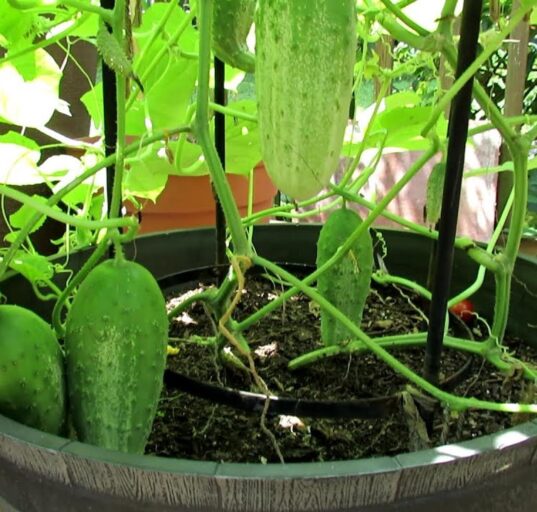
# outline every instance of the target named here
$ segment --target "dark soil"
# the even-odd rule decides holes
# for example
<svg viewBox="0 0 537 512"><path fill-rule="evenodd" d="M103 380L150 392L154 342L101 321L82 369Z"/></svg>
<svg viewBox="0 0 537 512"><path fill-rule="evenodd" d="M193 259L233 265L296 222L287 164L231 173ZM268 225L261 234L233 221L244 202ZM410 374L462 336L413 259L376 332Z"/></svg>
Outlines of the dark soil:
<svg viewBox="0 0 537 512"><path fill-rule="evenodd" d="M458 415L440 409L435 418L433 433L428 440L412 400L399 410L379 419L317 419L288 416L266 417L266 426L275 437L273 440L261 426L261 414L245 412L172 390L164 389L146 453L162 456L202 460L246 462L275 462L279 460L274 444L274 439L286 462L329 461L388 455L464 440L499 431L526 419L520 416L486 411L468 411ZM270 314L245 333L254 351L256 368L273 395L306 399L347 400L385 396L402 391L408 383L371 353L341 355L324 359L294 372L287 369L288 362L299 355L321 347L318 313L306 297L298 296L285 302L285 307ZM250 375L235 368L217 363L215 345L199 342L216 334L202 304L196 304L172 323L170 335L180 349L179 355L168 357L168 368L199 380L235 389L260 392ZM425 304L408 291L392 286L375 288L369 296L361 327L371 336L386 335L426 331ZM469 376L454 389L455 394L496 401L528 401L533 390L518 374L506 376L490 364L474 357ZM236 321L254 312L282 291L282 287L260 277L249 279L247 288L234 314ZM441 376L446 377L458 371L468 360L468 354L446 349L442 361ZM424 356L424 348L407 348L391 352L416 372L421 372ZM537 361L537 353L511 339L508 344L520 359ZM469 328L461 326L460 337L469 332L476 340L481 338L486 328L475 321ZM170 308L184 298L184 293L169 297Z"/></svg>

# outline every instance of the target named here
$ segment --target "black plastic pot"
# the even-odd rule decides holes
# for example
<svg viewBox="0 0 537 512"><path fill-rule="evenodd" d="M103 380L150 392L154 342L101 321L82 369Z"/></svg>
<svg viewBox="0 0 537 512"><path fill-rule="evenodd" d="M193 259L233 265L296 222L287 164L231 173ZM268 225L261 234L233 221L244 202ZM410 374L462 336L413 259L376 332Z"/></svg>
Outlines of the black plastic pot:
<svg viewBox="0 0 537 512"><path fill-rule="evenodd" d="M527 422L513 429L458 444L391 457L325 463L295 464L238 464L167 459L118 453L42 433L0 416L0 509L13 507L21 512L76 511L122 512L127 511L162 512L166 511L293 512L305 511L416 512L445 511L532 512L537 501L537 421ZM192 230L141 237L128 251L161 278L192 267L211 266L215 252L213 230ZM313 264L318 226L279 225L256 227L255 243L259 253L275 261ZM513 286L511 332L536 345L537 303L529 290L537 290L537 260L520 258L516 268L517 279ZM388 249L387 266L390 271L424 281L429 242L413 234L384 231ZM10 301L33 308L45 316L50 313L50 305L36 301L30 287L22 280L14 278L3 284L2 291ZM454 287L458 289L473 280L476 269L463 254L457 254ZM492 308L493 283L488 280L475 301L480 312ZM87 254L72 255L70 262L75 268L82 263Z"/></svg>

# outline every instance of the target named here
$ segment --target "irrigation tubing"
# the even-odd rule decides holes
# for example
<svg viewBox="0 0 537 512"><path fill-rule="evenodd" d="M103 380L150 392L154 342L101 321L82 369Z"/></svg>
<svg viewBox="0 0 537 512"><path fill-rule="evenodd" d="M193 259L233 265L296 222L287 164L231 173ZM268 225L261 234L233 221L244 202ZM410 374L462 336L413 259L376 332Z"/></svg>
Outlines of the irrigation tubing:
<svg viewBox="0 0 537 512"><path fill-rule="evenodd" d="M351 400L322 400L300 399L289 397L269 396L267 415L287 415L314 418L350 419L355 418L370 419L384 417L397 412L401 407L401 393L395 393L391 395L371 397ZM167 369L164 375L164 382L167 389L174 389L214 403L253 413L260 413L264 410L267 399L263 394L228 388L194 379L184 374ZM473 358L471 354L457 372L451 375L439 385L444 391L450 391L467 378L469 373L473 366ZM436 405L436 401L428 400L427 405Z"/></svg>

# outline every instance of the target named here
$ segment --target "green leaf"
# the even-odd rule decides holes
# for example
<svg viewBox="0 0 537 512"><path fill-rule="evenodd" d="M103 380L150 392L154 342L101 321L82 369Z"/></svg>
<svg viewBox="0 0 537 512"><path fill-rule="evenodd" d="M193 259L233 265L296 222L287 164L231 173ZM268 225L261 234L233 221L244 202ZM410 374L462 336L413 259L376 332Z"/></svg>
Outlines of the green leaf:
<svg viewBox="0 0 537 512"><path fill-rule="evenodd" d="M0 116L5 122L26 127L42 127L50 120L59 102L59 84L62 74L60 69L52 57L44 49L38 49L33 52L4 63L0 67Z"/></svg>
<svg viewBox="0 0 537 512"><path fill-rule="evenodd" d="M24 185L42 183L43 179L40 175L37 165L40 157L40 151L39 147L34 141L15 132L10 131L6 134L0 136L0 153L1 157L0 176L0 181L5 184L14 185Z"/></svg>
<svg viewBox="0 0 537 512"><path fill-rule="evenodd" d="M126 134L132 136L141 136L147 133L146 122L146 100L141 100L135 102L131 108L127 111L126 116Z"/></svg>
<svg viewBox="0 0 537 512"><path fill-rule="evenodd" d="M442 199L445 176L445 172L446 166L444 162L440 162L434 166L429 176L427 183L426 203L425 207L426 215L426 223L431 227L436 225L440 218L441 213Z"/></svg>
<svg viewBox="0 0 537 512"><path fill-rule="evenodd" d="M259 137L258 125L259 124L230 116L226 116L226 172L243 175L249 173L262 158ZM179 169L175 168L173 175L203 175L209 172L207 164L195 165L196 163L203 160L201 148L197 144L186 142L183 150ZM256 114L256 103L252 100L243 100L236 102L231 102L228 106L234 110L250 114ZM177 142L170 143L171 152L175 154L177 147ZM195 171L185 169L194 165ZM215 130L211 129L211 133Z"/></svg>
<svg viewBox="0 0 537 512"><path fill-rule="evenodd" d="M149 47L148 45L169 6L165 3L155 3L144 12L141 26L133 30L133 34L138 50L137 55L134 60L134 68L138 76L142 78L146 93L160 79L170 63L180 60L188 60L181 56L181 51L196 53L198 46L199 36L197 31L190 23L178 41L172 45L168 43L187 15L179 6L173 9L171 16L167 20L163 29ZM148 75L147 71L149 66L154 66L154 62L158 62ZM160 50L165 50L164 54L159 57Z"/></svg>
<svg viewBox="0 0 537 512"><path fill-rule="evenodd" d="M254 167L258 164L262 157L260 148L258 124L240 119L226 116L226 171L235 174L247 174ZM249 100L245 100L234 103L230 103L230 107L236 110L251 114L256 113L256 102Z"/></svg>
<svg viewBox="0 0 537 512"><path fill-rule="evenodd" d="M34 31L34 27L37 22L38 18L37 14L12 8L6 0L0 0L0 46L16 50L24 47L31 41Z"/></svg>
<svg viewBox="0 0 537 512"><path fill-rule="evenodd" d="M42 176L46 178L50 182L56 182L51 190L55 193L70 183L75 178L84 172L85 168L79 159L69 155L54 155L46 160L39 168ZM94 193L103 186L102 172L89 178L83 183L76 187L62 198L62 202L68 206L76 208L83 203Z"/></svg>
<svg viewBox="0 0 537 512"><path fill-rule="evenodd" d="M146 99L149 113L153 129L163 129L172 128L186 121L188 107L192 99L197 76L197 65L194 61L185 59L180 59L170 64L166 71L150 90L146 91Z"/></svg>
<svg viewBox="0 0 537 512"><path fill-rule="evenodd" d="M31 218L35 215L36 211L30 206L26 205L22 205L17 211L9 215L9 221L12 228L23 228ZM42 216L38 222L34 226L30 232L31 233L36 231L42 226L46 219L46 216ZM33 195L32 198L37 201L43 204L47 203L47 198L37 195ZM53 208L59 211L58 207Z"/></svg>
<svg viewBox="0 0 537 512"><path fill-rule="evenodd" d="M147 198L153 201L160 195L166 184L168 176L173 169L162 143L156 143L144 148L143 152L135 157L124 160L126 164L126 169L123 186L124 197L135 196L139 198Z"/></svg>
<svg viewBox="0 0 537 512"><path fill-rule="evenodd" d="M430 142L421 136L421 131L431 115L432 107L417 106L397 106L393 108L388 108L376 116L371 127L366 143L366 148L376 147L384 141L385 148L396 148L410 150L424 150L430 146ZM389 105L412 104L415 99L414 93L401 93L393 96ZM352 142L347 140L344 145L344 155L355 155L359 145L359 139L355 134ZM440 117L437 123L437 130L441 137L446 133L447 121L444 117Z"/></svg>
<svg viewBox="0 0 537 512"><path fill-rule="evenodd" d="M36 282L52 278L54 271L53 265L49 262L47 258L38 254L31 254L20 251L19 250L11 261L9 267L20 273L31 282Z"/></svg>
<svg viewBox="0 0 537 512"><path fill-rule="evenodd" d="M93 41L97 33L99 24L99 16L95 13L91 13L88 15L87 13L87 19L78 27L70 33L71 36L81 38L79 39L89 40Z"/></svg>
<svg viewBox="0 0 537 512"><path fill-rule="evenodd" d="M103 127L103 91L102 82L99 82L88 91L82 95L81 100L89 114L97 130L102 131Z"/></svg>
<svg viewBox="0 0 537 512"><path fill-rule="evenodd" d="M4 237L4 241L8 242L9 243L13 243L19 235L20 231L14 231L7 233Z"/></svg>
<svg viewBox="0 0 537 512"><path fill-rule="evenodd" d="M413 91L403 91L391 95L385 98L385 111L386 111L400 107L411 107L419 105L421 101L420 95Z"/></svg>

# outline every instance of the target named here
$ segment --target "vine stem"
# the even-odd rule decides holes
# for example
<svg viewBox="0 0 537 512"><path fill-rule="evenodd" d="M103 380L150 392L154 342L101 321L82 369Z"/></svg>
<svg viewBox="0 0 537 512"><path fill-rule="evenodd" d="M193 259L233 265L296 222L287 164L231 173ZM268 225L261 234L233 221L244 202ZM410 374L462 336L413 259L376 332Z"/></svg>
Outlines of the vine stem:
<svg viewBox="0 0 537 512"><path fill-rule="evenodd" d="M90 18L89 13L84 13L74 23L67 28L51 37L34 43L28 47L27 47L15 52L11 52L1 58L0 59L0 65L39 49L45 48L54 44L65 38L85 23ZM73 19L71 15L70 17L63 20L52 27L58 26Z"/></svg>
<svg viewBox="0 0 537 512"><path fill-rule="evenodd" d="M414 372L407 367L368 336L345 315L316 291L302 281L269 260L254 254L251 261L256 265L261 266L291 283L298 289L320 305L328 313L343 324L361 342L380 359L401 375L441 402L446 404L453 410L459 411L471 408L505 412L537 413L537 404L500 403L471 398L455 396L442 390Z"/></svg>
<svg viewBox="0 0 537 512"><path fill-rule="evenodd" d="M529 151L529 146L522 137L519 141L521 150L513 152L514 173L513 203L508 236L505 248L499 258L504 264L503 271L496 273L496 292L494 318L491 330L491 338L495 340L502 340L507 326L509 311L512 275L524 227L526 207L528 196L528 188L527 159L525 151Z"/></svg>
<svg viewBox="0 0 537 512"><path fill-rule="evenodd" d="M51 2L43 0L8 0L8 3L13 7L20 10L36 10L49 11L52 5L58 5L58 4L73 8L79 11L98 14L105 22L111 23L113 19L113 13L109 10L90 3L77 0L62 0L57 2L55 1Z"/></svg>
<svg viewBox="0 0 537 512"><path fill-rule="evenodd" d="M234 256L231 260L232 267L237 277L237 287L233 298L229 306L220 319L218 323L219 330L230 343L238 350L241 355L247 359L249 370L256 384L265 395L266 399L260 421L261 429L270 440L277 455L281 463L285 462L275 436L266 425L266 417L269 405L270 391L267 385L257 371L249 346L241 342L227 327L232 314L238 303L240 302L245 285L244 272L251 266L252 262L250 258L243 256Z"/></svg>
<svg viewBox="0 0 537 512"><path fill-rule="evenodd" d="M533 7L537 4L537 0L528 0L528 5L520 9L514 14L509 22L487 45L468 68L467 68L437 103L429 120L422 131L422 135L426 136L434 126L447 107L464 86L478 71L481 67L497 49L503 41L513 30Z"/></svg>
<svg viewBox="0 0 537 512"><path fill-rule="evenodd" d="M68 194L87 179L91 177L101 170L114 163L116 157L113 153L75 178L54 194L48 199L46 203L39 203L39 206L46 206L52 209L56 205ZM5 280L5 273L11 261L16 253L20 248L34 227L40 220L42 216L48 214L36 209L36 212L31 216L20 230L18 236L10 246L6 253L0 261L0 281ZM161 131L149 137L142 142L138 142L131 144L125 148L125 155L133 154L138 150L145 146L163 139L167 135L176 134L191 131L190 125L184 125L165 132ZM98 223L97 229L108 227L101 221L93 221Z"/></svg>
<svg viewBox="0 0 537 512"><path fill-rule="evenodd" d="M368 350L367 346L360 340L354 340L343 346L335 345L321 348L299 356L291 360L288 365L290 370L295 370L312 364L319 360L341 354L352 354L364 352ZM372 339L378 346L388 349L423 346L426 342L427 333L412 333L414 334L381 337ZM485 357L488 347L485 343L466 340L457 338L450 336L446 336L444 341L446 347ZM502 363L501 369L505 370L505 363Z"/></svg>
<svg viewBox="0 0 537 512"><path fill-rule="evenodd" d="M330 258L320 267L302 281L302 285L308 285L315 281L317 276L329 269L341 259L348 251L359 237L372 225L374 221L385 209L388 205L397 195L400 191L431 158L437 152L437 144L434 140L429 150L423 153L411 166L403 176L390 190L386 195L356 229L334 255ZM236 325L237 330L243 330L249 327L258 320L281 305L286 300L298 292L300 289L294 286L270 302L248 317Z"/></svg>
<svg viewBox="0 0 537 512"><path fill-rule="evenodd" d="M108 237L104 237L102 241L97 246L91 255L81 268L70 281L61 293L57 300L52 313L52 324L57 336L62 339L65 334L65 329L61 320L61 312L69 296L77 285L83 281L87 275L93 268L96 264L103 256L106 250L108 243Z"/></svg>
<svg viewBox="0 0 537 512"><path fill-rule="evenodd" d="M211 32L213 0L200 0L198 18L199 23L200 37L197 105L194 129L208 165L213 184L221 204L234 247L234 251L237 256L249 256L252 252L242 225L240 214L229 185L209 132L209 82L211 62Z"/></svg>
<svg viewBox="0 0 537 512"><path fill-rule="evenodd" d="M404 13L399 6L394 4L389 0L381 0L382 4L389 10L406 25L414 31L421 36L428 36L428 31L415 22Z"/></svg>
<svg viewBox="0 0 537 512"><path fill-rule="evenodd" d="M139 78L142 83L162 60L166 54L182 35L186 29L190 26L194 17L194 10L192 10L184 19L176 30L157 53L149 64ZM130 109L136 100L136 96L140 89L138 83L133 83L133 91L126 105L126 112ZM150 45L152 45L156 39L157 35L154 36L148 44L146 51L149 49ZM142 57L138 57L137 62L141 62ZM175 5L172 1L170 5ZM155 35L160 32L155 31ZM137 70L137 66L135 66L135 71Z"/></svg>
<svg viewBox="0 0 537 512"><path fill-rule="evenodd" d="M480 264L474 283L453 297L448 302L448 308L469 297L474 293L477 292L483 283L485 277L486 267ZM497 244L506 223L513 204L514 194L511 193L507 201L504 209L490 240L487 245L487 252L491 252Z"/></svg>
<svg viewBox="0 0 537 512"><path fill-rule="evenodd" d="M135 228L138 224L135 218L113 219L96 221L73 216L65 213L60 210L56 209L49 205L41 202L17 190L5 185L0 185L0 195L6 196L31 208L40 214L45 215L60 222L78 227L90 229L113 228L118 228L122 227Z"/></svg>

